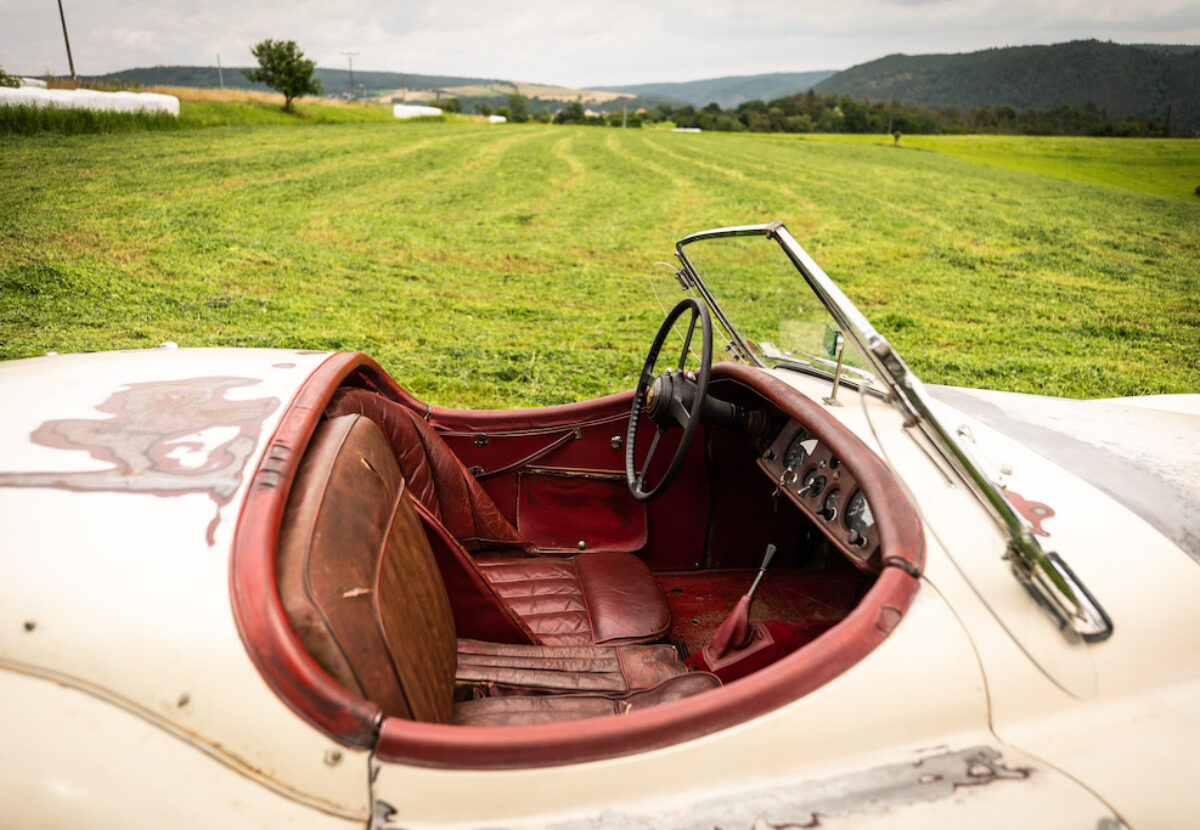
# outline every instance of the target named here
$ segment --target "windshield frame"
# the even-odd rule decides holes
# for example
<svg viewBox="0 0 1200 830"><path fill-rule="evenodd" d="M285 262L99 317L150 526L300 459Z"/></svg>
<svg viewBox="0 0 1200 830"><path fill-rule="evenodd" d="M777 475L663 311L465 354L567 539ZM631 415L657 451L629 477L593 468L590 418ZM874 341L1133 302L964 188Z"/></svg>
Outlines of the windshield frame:
<svg viewBox="0 0 1200 830"><path fill-rule="evenodd" d="M1001 491L966 448L961 445L935 415L923 385L887 341L795 239L780 220L764 224L733 226L703 231L685 237L676 243L676 255L682 264L687 287L697 290L730 336L738 360L766 369L728 318L686 254L686 246L696 241L733 237L762 236L777 243L845 335L851 338L889 392L889 398L904 416L905 428L916 426L977 497L1010 540L1009 549L1015 576L1054 618L1067 637L1091 643L1106 640L1114 628L1105 611L1056 553L1047 554Z"/></svg>

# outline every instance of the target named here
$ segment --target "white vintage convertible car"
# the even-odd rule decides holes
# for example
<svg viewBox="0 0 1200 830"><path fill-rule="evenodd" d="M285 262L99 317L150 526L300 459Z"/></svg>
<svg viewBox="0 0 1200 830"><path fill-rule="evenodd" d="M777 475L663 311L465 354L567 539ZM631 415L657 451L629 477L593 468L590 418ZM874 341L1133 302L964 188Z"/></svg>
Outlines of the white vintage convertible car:
<svg viewBox="0 0 1200 830"><path fill-rule="evenodd" d="M42 357L0 364L0 745L0 826L28 828L835 827L1185 827L1195 823L1200 797L1200 394L1087 402L924 386L780 223L703 232L684 239L654 290L668 314L633 391L581 403L510 412L445 409L417 400L363 353L176 348Z"/></svg>

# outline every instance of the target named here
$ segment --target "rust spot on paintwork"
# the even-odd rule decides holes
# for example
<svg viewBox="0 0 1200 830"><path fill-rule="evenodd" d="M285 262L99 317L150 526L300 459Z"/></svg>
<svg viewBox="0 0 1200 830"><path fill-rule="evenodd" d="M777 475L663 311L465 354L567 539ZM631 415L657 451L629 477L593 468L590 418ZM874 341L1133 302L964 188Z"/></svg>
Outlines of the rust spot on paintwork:
<svg viewBox="0 0 1200 830"><path fill-rule="evenodd" d="M1005 489L1004 493L1007 499L1020 514L1032 524L1032 532L1036 535L1047 537L1051 536L1042 526L1042 522L1055 516L1055 511L1045 503L1030 501L1014 491Z"/></svg>
<svg viewBox="0 0 1200 830"><path fill-rule="evenodd" d="M93 458L111 465L108 469L58 472L0 472L0 486L55 488L76 491L137 492L166 497L206 492L217 505L217 513L205 532L208 544L212 546L221 508L230 501L240 484L242 471L258 440L263 420L281 405L277 397L240 401L226 399L228 390L260 383L258 379L237 377L204 377L126 385L95 407L111 418L50 420L42 424L31 435L32 442L49 448L88 452Z"/></svg>

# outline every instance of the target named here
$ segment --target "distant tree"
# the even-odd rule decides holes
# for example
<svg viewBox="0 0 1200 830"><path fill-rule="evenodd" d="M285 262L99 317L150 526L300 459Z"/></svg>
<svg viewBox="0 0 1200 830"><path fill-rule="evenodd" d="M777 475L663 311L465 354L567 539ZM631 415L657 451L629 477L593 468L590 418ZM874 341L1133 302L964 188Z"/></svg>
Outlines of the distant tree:
<svg viewBox="0 0 1200 830"><path fill-rule="evenodd" d="M569 103L555 115L554 122L560 124L575 124L584 123L586 117L581 103L575 101Z"/></svg>
<svg viewBox="0 0 1200 830"><path fill-rule="evenodd" d="M21 85L19 80L17 77L7 74L1 66L0 68L0 87L18 87Z"/></svg>
<svg viewBox="0 0 1200 830"><path fill-rule="evenodd" d="M549 111L544 106L531 116L538 123L546 124L550 122L551 118Z"/></svg>
<svg viewBox="0 0 1200 830"><path fill-rule="evenodd" d="M516 92L512 92L508 97L509 120L515 123L527 123L530 119L530 115L528 101L525 96Z"/></svg>
<svg viewBox="0 0 1200 830"><path fill-rule="evenodd" d="M266 39L253 46L251 51L260 64L258 69L241 71L250 81L263 83L285 95L284 111L292 112L292 99L305 95L319 95L323 91L320 81L313 78L315 62L304 58L295 41L278 41Z"/></svg>
<svg viewBox="0 0 1200 830"><path fill-rule="evenodd" d="M477 102L472 105L478 114L486 117L489 116L493 113L493 109L488 103Z"/></svg>

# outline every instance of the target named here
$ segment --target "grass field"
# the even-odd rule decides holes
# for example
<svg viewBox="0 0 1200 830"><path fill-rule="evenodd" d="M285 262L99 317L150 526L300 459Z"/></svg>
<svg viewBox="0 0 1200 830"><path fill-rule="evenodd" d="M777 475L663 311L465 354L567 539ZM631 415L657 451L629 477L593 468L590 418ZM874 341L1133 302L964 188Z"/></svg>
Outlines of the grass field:
<svg viewBox="0 0 1200 830"><path fill-rule="evenodd" d="M215 128L106 136L35 136L0 140L0 357L154 345L169 339L184 346L257 345L366 350L415 393L447 406L500 406L562 402L630 387L661 315L645 287L651 262L671 258L675 239L705 227L781 219L926 381L1085 397L1200 391L1200 165L1200 142L965 137L884 139L688 134L614 129L460 124L345 123Z"/></svg>

